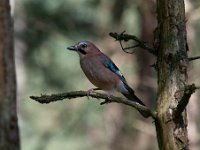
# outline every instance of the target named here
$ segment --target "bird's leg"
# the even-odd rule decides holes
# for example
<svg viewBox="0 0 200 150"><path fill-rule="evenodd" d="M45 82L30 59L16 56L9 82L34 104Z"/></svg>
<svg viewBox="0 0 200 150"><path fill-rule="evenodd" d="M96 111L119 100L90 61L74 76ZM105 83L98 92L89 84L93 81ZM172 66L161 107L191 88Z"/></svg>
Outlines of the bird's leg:
<svg viewBox="0 0 200 150"><path fill-rule="evenodd" d="M88 99L91 94L92 93L97 90L102 90L99 88L92 88L87 91L87 95Z"/></svg>
<svg viewBox="0 0 200 150"><path fill-rule="evenodd" d="M112 95L114 94L115 90L116 89L113 89L107 92L107 96L108 100L110 100Z"/></svg>
<svg viewBox="0 0 200 150"><path fill-rule="evenodd" d="M101 102L100 105L102 105L107 104L112 102L111 99L112 94L113 96L114 90L112 90L108 92L107 95L107 99L104 100L106 101Z"/></svg>

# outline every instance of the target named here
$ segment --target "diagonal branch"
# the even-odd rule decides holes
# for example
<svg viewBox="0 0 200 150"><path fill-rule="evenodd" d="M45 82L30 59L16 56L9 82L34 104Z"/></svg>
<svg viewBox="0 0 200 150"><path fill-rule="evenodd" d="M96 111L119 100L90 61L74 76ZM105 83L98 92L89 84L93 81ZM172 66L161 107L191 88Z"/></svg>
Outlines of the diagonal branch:
<svg viewBox="0 0 200 150"><path fill-rule="evenodd" d="M135 36L134 35L124 34L125 31L123 32L120 34L119 34L115 32L110 32L109 35L114 38L115 38L115 40L119 41L121 46L123 50L124 51L128 53L132 53L130 52L125 51L125 49L129 49L137 47L140 47L146 50L150 53L156 56L157 56L156 50L148 45L147 42L145 42L141 40ZM136 45L126 48L123 48L122 43L121 45L121 41L125 41L126 42L130 40L132 40L136 42Z"/></svg>
<svg viewBox="0 0 200 150"><path fill-rule="evenodd" d="M178 118L184 110L186 107L192 94L194 93L196 89L197 89L199 88L194 85L196 84L191 84L193 85L189 85L185 87L183 95L176 108L174 111L173 118Z"/></svg>
<svg viewBox="0 0 200 150"><path fill-rule="evenodd" d="M189 57L188 59L189 61L193 61L199 59L200 59L200 56L197 56L193 57Z"/></svg>
<svg viewBox="0 0 200 150"><path fill-rule="evenodd" d="M97 100L102 99L104 99L106 103L107 102L114 102L124 104L132 107L136 109L140 112L147 114L147 117L151 117L150 116L155 119L157 115L157 113L156 112L149 109L145 106L143 106L135 102L128 100L127 99L113 96L110 96L108 100L108 96L106 94L96 93L97 92L89 94L91 95L89 96L97 99ZM59 101L65 99L69 99L81 97L88 96L88 95L87 91L75 91L71 92L63 93L48 95L34 96L30 96L30 98L38 102L43 104L46 103L46 104L52 102ZM103 103L100 104L104 104L104 101Z"/></svg>

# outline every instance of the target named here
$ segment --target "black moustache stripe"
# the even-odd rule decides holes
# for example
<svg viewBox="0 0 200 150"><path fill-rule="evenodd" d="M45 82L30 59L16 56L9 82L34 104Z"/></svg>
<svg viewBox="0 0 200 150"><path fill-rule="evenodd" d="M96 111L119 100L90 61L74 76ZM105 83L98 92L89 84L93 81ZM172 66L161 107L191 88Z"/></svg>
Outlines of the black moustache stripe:
<svg viewBox="0 0 200 150"><path fill-rule="evenodd" d="M77 50L84 55L88 54L84 51L85 50L80 49Z"/></svg>

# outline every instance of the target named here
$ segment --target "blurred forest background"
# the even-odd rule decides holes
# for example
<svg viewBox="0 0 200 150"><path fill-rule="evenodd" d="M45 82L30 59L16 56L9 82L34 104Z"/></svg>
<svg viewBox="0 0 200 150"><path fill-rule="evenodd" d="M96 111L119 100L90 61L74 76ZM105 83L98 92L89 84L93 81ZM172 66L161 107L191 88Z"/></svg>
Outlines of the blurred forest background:
<svg viewBox="0 0 200 150"><path fill-rule="evenodd" d="M121 50L119 43L114 41L108 34L110 32L121 32L125 30L128 34L133 34L148 42L152 45L153 41L153 32L156 26L156 12L155 1L150 0L57 0L11 0L13 10L15 33L15 54L17 71L18 91L18 113L20 129L22 150L154 150L158 149L155 131L153 123L151 119L144 120L136 111L129 107L118 104L109 104L104 106L100 106L98 101L94 101L84 98L73 100L65 100L45 105L42 105L28 98L32 95L49 94L77 90L87 90L93 86L85 77L80 68L78 55L67 50L66 47L74 44L81 40L88 40L93 42L105 53L110 56L124 74L129 84L135 89L136 93L148 106L153 108L155 106L156 88L157 83L155 70L149 66L156 62L154 57L138 48L133 55L129 55ZM188 37L189 52L189 56L200 55L200 0L186 0L186 17ZM200 103L198 100L200 92L196 92L192 97L188 109L188 127L191 150L199 150L200 146L200 125L199 109ZM200 62L198 60L191 63L189 69L189 82L200 85L200 70L199 66ZM129 45L133 43L123 43Z"/></svg>

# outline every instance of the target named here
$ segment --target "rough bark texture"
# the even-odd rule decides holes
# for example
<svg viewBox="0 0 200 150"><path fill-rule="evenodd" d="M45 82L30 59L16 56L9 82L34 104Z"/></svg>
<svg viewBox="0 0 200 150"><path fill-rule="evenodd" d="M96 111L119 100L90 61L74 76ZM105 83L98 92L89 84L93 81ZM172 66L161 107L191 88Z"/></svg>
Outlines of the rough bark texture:
<svg viewBox="0 0 200 150"><path fill-rule="evenodd" d="M16 90L15 69L14 61L13 40L13 23L11 18L10 11L9 1L7 0L0 0L0 150L19 150L19 136L17 120L16 105Z"/></svg>
<svg viewBox="0 0 200 150"><path fill-rule="evenodd" d="M156 123L157 136L159 145L159 149L164 150L184 150L188 149L187 121L186 110L179 116L173 119L173 113L178 103L181 99L183 95L184 87L187 82L187 66L188 62L186 48L186 38L185 15L184 0L179 0L175 1L171 0L157 0L158 27L156 33L156 40L158 47L158 58L157 62L158 76L158 93L157 106L158 118L155 123Z"/></svg>

